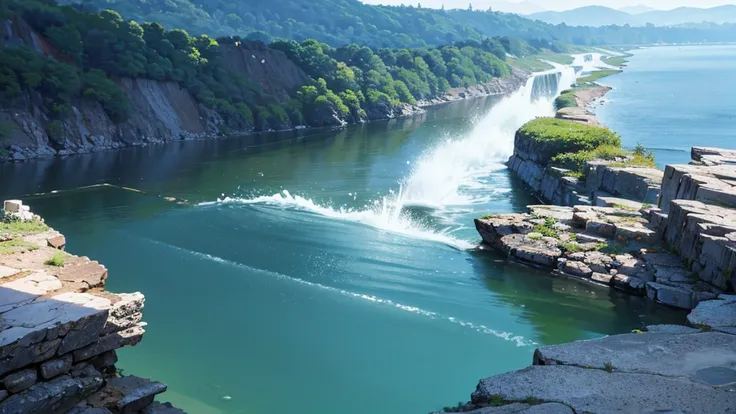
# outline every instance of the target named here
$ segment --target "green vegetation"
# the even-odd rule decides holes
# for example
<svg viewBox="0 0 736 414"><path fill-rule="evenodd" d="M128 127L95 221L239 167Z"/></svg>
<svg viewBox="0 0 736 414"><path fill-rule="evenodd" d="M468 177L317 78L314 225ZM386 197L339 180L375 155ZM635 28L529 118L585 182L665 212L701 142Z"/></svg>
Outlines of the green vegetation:
<svg viewBox="0 0 736 414"><path fill-rule="evenodd" d="M621 72L621 70L603 70L601 71L597 71L587 76L576 79L578 84L597 82L596 81L602 78L617 74Z"/></svg>
<svg viewBox="0 0 736 414"><path fill-rule="evenodd" d="M558 231L553 226L558 222L553 218L545 218L544 223L538 224L533 228L532 232L541 234L544 237L550 237L554 238L559 239L559 235Z"/></svg>
<svg viewBox="0 0 736 414"><path fill-rule="evenodd" d="M418 5L400 6L370 6L356 0L295 0L276 2L265 0L147 0L143 1L117 0L63 0L67 4L90 10L115 9L125 17L141 21L157 21L169 28L181 28L195 34L207 33L215 36L234 35L267 42L274 38L281 38L300 41L309 38L337 46L354 42L373 47L419 47L444 45L465 40L480 40L484 37L504 36L531 39L532 46L546 48L558 53L561 43L592 46L634 44L734 41L736 31L732 25L697 27L653 27L607 26L599 28L549 24L524 18L519 15L472 9L440 10L424 8ZM524 55L512 51L515 56Z"/></svg>
<svg viewBox="0 0 736 414"><path fill-rule="evenodd" d="M574 253L581 252L584 250L583 249L579 243L575 242L564 242L566 243L561 243L560 246L563 250L569 253Z"/></svg>
<svg viewBox="0 0 736 414"><path fill-rule="evenodd" d="M506 405L507 403L504 398L503 395L497 394L491 396L488 401L488 405L493 407Z"/></svg>
<svg viewBox="0 0 736 414"><path fill-rule="evenodd" d="M0 243L0 255L7 255L19 252L31 251L36 250L39 248L37 245L30 243L20 239L12 239Z"/></svg>
<svg viewBox="0 0 736 414"><path fill-rule="evenodd" d="M22 235L27 235L36 234L48 230L48 227L42 222L38 220L22 221L16 219L12 219L8 216L0 222L0 235L6 234L12 237Z"/></svg>
<svg viewBox="0 0 736 414"><path fill-rule="evenodd" d="M56 252L52 257L45 262L46 265L51 266L59 267L63 267L65 262L65 254L61 252Z"/></svg>
<svg viewBox="0 0 736 414"><path fill-rule="evenodd" d="M519 402L524 403L530 405L538 405L543 403L545 401L536 397L530 396L522 400Z"/></svg>
<svg viewBox="0 0 736 414"><path fill-rule="evenodd" d="M90 6L58 7L50 0L1 0L0 10L24 18L58 53L58 60L39 54L27 47L0 47L0 103L10 107L23 93L36 92L43 96L43 109L51 119L45 128L51 139L62 140L65 132L64 121L77 101L84 99L98 102L114 122L123 122L130 116L131 105L117 79L138 78L175 82L189 91L199 103L218 112L225 120L222 131L279 129L299 124L320 125L335 123L337 119L353 122L385 116L402 103L412 104L444 94L451 88L466 87L509 75L512 68L504 61L508 55L523 56L554 46L550 42L536 41L534 47L526 42L505 37L487 38L462 34L434 44L456 41L452 46L405 49L371 48L354 44L336 48L312 39L299 41L279 39L268 45L270 37L260 34L243 39L237 36L214 38L207 35L192 36L182 29L167 30L160 23L141 23L124 19L118 12L110 10L94 11ZM289 97L269 95L229 67L224 53L235 48L243 48L249 57L253 52L281 51L311 78L310 83L294 91L288 91ZM186 0L164 3L154 0L141 8L142 3L112 0L95 4L100 7L115 7L128 16L146 19L157 17L166 24L189 22L201 31L207 26L198 26L207 20L204 14ZM231 34L248 21L260 28L261 17L250 19L248 11L254 3L234 7L230 2L217 5L225 13L223 19L236 26L225 25L219 34ZM257 9L251 9L275 22L286 16ZM382 38L387 33L366 27L365 31ZM425 44L399 37L400 43L419 46ZM149 15L141 12L158 8L167 13ZM298 17L310 14L301 9L290 14ZM290 22L292 32L300 30L298 22ZM338 33L320 28L312 34ZM323 2L307 6L312 10L321 8ZM374 11L374 6L352 5ZM265 10L280 8L269 3ZM357 19L371 19L369 13Z"/></svg>
<svg viewBox="0 0 736 414"><path fill-rule="evenodd" d="M615 203L611 205L613 206L611 207L615 208L628 211L635 212L639 210L632 206L621 204Z"/></svg>
<svg viewBox="0 0 736 414"><path fill-rule="evenodd" d="M578 105L577 100L575 94L577 89L571 89L563 91L555 100L554 103L557 110L570 107L577 107Z"/></svg>
<svg viewBox="0 0 736 414"><path fill-rule="evenodd" d="M604 63L614 66L620 67L625 66L628 62L628 58L634 55L628 53L627 54L620 56L613 56L607 57L602 59Z"/></svg>
<svg viewBox="0 0 736 414"><path fill-rule="evenodd" d="M536 153L549 154L551 165L571 170L564 175L580 179L584 177L584 171L586 163L595 160L611 161L610 166L617 167L656 167L653 154L639 145L632 153L621 148L620 138L613 132L606 128L553 118L539 118L526 124L519 130L519 134L527 137L531 142L530 146Z"/></svg>
<svg viewBox="0 0 736 414"><path fill-rule="evenodd" d="M614 368L612 364L613 363L608 362L604 364L604 369L605 371L610 373L613 372Z"/></svg>
<svg viewBox="0 0 736 414"><path fill-rule="evenodd" d="M14 128L14 127L13 123L5 121L0 121L0 142L1 142L9 137L12 132Z"/></svg>
<svg viewBox="0 0 736 414"><path fill-rule="evenodd" d="M555 156L551 159L551 164L553 165L572 170L576 174L583 175L584 169L586 163L595 160L605 160L610 161L624 159L631 154L622 149L613 145L602 145L591 151L583 151L563 153Z"/></svg>
<svg viewBox="0 0 736 414"><path fill-rule="evenodd" d="M620 147L621 143L620 138L613 132L606 128L586 125L575 122L553 118L538 118L527 123L517 133L528 138L535 151L547 154L556 154L583 151L591 151L604 145Z"/></svg>
<svg viewBox="0 0 736 414"><path fill-rule="evenodd" d="M613 243L601 243L596 246L596 250L609 255L614 256L623 254L626 250L626 245L616 242Z"/></svg>

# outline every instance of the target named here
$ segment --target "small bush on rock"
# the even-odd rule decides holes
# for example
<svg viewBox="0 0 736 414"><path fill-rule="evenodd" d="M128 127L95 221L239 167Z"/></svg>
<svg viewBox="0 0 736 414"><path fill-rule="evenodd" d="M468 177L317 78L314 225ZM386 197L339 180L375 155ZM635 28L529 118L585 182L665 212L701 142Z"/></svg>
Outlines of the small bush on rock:
<svg viewBox="0 0 736 414"><path fill-rule="evenodd" d="M521 145L522 149L536 154L543 159L548 159L557 154L590 151L605 145L620 148L621 141L619 136L607 128L587 125L576 122L553 118L538 118L527 123L518 131L516 139L517 144L523 143L527 145Z"/></svg>

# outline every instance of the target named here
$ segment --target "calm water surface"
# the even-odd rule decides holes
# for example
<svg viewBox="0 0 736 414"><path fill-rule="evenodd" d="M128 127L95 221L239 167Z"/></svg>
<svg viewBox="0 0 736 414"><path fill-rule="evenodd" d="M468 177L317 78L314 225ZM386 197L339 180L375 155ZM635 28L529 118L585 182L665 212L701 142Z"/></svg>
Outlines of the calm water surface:
<svg viewBox="0 0 736 414"><path fill-rule="evenodd" d="M611 103L597 107L599 120L621 135L624 145L632 147L640 143L654 151L658 165L662 168L667 164L686 163L690 162L690 147L694 145L736 149L736 98L733 93L736 88L736 45L714 45L710 46L678 46L656 47L637 50L623 73L604 79L605 83L615 87L607 96Z"/></svg>
<svg viewBox="0 0 736 414"><path fill-rule="evenodd" d="M50 224L67 235L70 251L102 261L110 270L107 289L120 292L141 291L147 296L145 315L149 330L140 346L119 352L124 371L168 383L166 398L191 413L424 413L468 398L479 378L528 366L536 346L625 332L648 323L681 322L684 315L614 291L556 278L504 261L501 256L470 250L479 240L471 219L486 213L521 211L533 201L500 163L511 149L513 130L532 116L552 113L550 101L533 103L522 93L500 103L494 99L449 105L412 119L373 123L346 129L216 141L191 142L12 165L0 165L0 194L5 197L47 193L26 199ZM189 200L184 206L163 200L164 196ZM265 140L285 139L284 143L259 147ZM79 188L104 182L117 186Z"/></svg>

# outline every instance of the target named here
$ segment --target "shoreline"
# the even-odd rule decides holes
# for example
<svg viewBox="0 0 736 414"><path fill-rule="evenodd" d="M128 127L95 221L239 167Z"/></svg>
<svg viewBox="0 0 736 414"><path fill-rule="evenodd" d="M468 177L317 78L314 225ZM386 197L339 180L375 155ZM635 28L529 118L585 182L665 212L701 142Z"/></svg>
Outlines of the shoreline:
<svg viewBox="0 0 736 414"><path fill-rule="evenodd" d="M6 149L0 147L0 164L7 164L44 159L65 158L70 156L89 155L101 152L112 151L181 142L232 139L249 136L255 136L267 134L305 131L338 130L346 127L374 122L387 121L408 118L425 113L429 109L452 103L469 100L508 95L513 93L523 86L534 73L513 67L511 75L501 78L495 78L488 83L475 85L463 88L453 88L442 96L428 100L418 101L416 105L404 104L397 107L399 115L391 117L370 119L359 123L347 123L343 125L325 126L309 126L299 125L288 129L263 131L248 131L227 134L203 135L189 134L177 140L172 139L148 140L135 142L125 145L115 141L113 145L103 145L80 148L74 151L70 150L61 150L57 151L46 148L29 149L10 144Z"/></svg>
<svg viewBox="0 0 736 414"><path fill-rule="evenodd" d="M97 261L66 252L67 239L48 225L19 200L5 200L0 217L0 311L4 323L0 328L0 351L4 357L0 364L0 413L68 412L79 413L145 412L151 414L184 414L169 403L155 402L155 397L168 389L163 383L131 375L124 375L116 365L118 361L117 349L140 344L145 332L143 317L145 298L142 293L114 293L104 290L109 270Z"/></svg>
<svg viewBox="0 0 736 414"><path fill-rule="evenodd" d="M736 185L729 180L736 178L736 151L693 147L689 165L668 165L665 171L609 160L585 160L581 178L572 177L569 170L555 165L555 143L565 148L575 131L584 133L590 139L603 130L590 107L612 89L601 84L568 92L576 101L564 100L568 107L557 112L557 130L520 129L516 136L514 153L508 167L550 204L529 206L529 213L493 214L474 220L483 241L482 247L506 252L509 261L550 271L549 277L570 277L649 299L669 307L689 310L686 325L657 325L600 338L537 348L530 367L481 379L468 402L445 408L443 412L496 413L537 413L693 411L725 412L736 406L736 370L731 363L736 355L736 245ZM612 139L594 145L612 147ZM626 157L646 155L643 149Z"/></svg>

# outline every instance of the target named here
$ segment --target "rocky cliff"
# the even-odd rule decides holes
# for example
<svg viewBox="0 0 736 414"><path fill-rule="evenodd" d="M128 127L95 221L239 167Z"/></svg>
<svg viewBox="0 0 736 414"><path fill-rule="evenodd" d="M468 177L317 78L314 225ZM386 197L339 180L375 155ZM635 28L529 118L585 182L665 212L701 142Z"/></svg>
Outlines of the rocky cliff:
<svg viewBox="0 0 736 414"><path fill-rule="evenodd" d="M140 292L116 294L103 290L108 274L106 267L88 258L71 255L64 251L66 241L63 235L46 226L43 221L18 200L8 200L0 214L0 343L0 413L15 413L22 414L45 413L108 414L116 413L183 414L183 411L166 404L154 402L155 396L167 390L166 384L130 375L123 376L117 368L117 349L138 344L143 338L145 322L142 322L145 297Z"/></svg>
<svg viewBox="0 0 736 414"><path fill-rule="evenodd" d="M508 162L509 169L514 172L531 188L535 195L543 201L557 205L568 206L590 204L606 207L606 198L619 197L656 205L664 173L660 170L631 162L633 154L626 154L623 150L620 157L612 159L593 159L586 161L579 172L552 165L552 158L559 155L558 147L550 146L546 141L539 141L519 130L515 135L514 152ZM611 89L609 87L596 87L581 89L573 94L579 106L558 111L556 118L571 125L582 124L600 128L593 113L585 108Z"/></svg>
<svg viewBox="0 0 736 414"><path fill-rule="evenodd" d="M82 98L73 102L71 114L64 119L53 121L40 109L44 98L37 94L26 94L14 102L11 108L0 108L1 145L7 153L0 155L0 159L9 158L13 160L88 152L186 139L214 138L225 134L223 117L216 111L202 105L185 89L176 83L142 79L116 79L133 107L130 118L121 123L114 123L99 104ZM309 77L281 52L274 50L258 50L241 44L220 48L227 67L239 72L265 93L278 99L285 99L296 89L309 81ZM53 49L20 18L0 22L3 36L0 43L12 46L24 45L43 55L57 57ZM238 131L226 130L230 134L239 134L251 132L254 126L248 125Z"/></svg>
<svg viewBox="0 0 736 414"><path fill-rule="evenodd" d="M229 135L242 135L253 131L257 122L261 129L287 129L296 127L294 117L284 115L283 109L270 115L266 124L258 123L259 111L268 106L269 112L292 97L297 89L311 81L310 77L283 52L251 42L242 43L234 40L232 44L221 44L219 50L225 68L242 75L254 95L276 104L250 108L256 119L232 125L226 111L220 112L204 105L193 95L192 88L184 88L180 83L138 78L123 78L113 79L121 88L130 104L130 115L124 122L117 122L109 117L102 105L82 96L72 100L71 107L62 118L52 119L48 114L48 98L38 93L26 91L0 109L0 161L18 161L33 158L75 154L179 140L211 138ZM390 119L422 112L422 107L465 98L507 93L517 89L529 78L527 73L515 69L511 76L467 88L451 90L446 96L416 105L403 104L396 106L390 103L378 104L365 108L365 114L342 117L333 110L310 114L309 126L338 126L367 120ZM72 64L20 18L15 17L0 21L0 46L25 46L38 53L66 63Z"/></svg>

